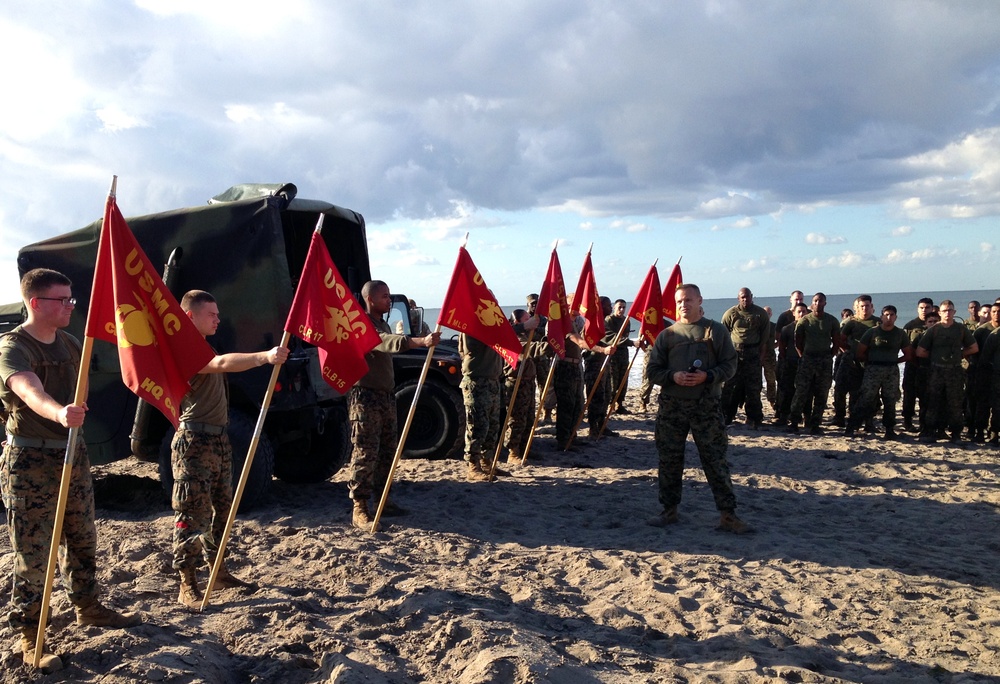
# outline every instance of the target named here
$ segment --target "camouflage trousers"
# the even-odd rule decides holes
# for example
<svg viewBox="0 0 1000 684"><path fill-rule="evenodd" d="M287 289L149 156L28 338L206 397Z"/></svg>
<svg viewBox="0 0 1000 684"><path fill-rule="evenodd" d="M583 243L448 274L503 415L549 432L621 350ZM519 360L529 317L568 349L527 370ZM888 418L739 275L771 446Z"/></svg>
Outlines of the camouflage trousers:
<svg viewBox="0 0 1000 684"><path fill-rule="evenodd" d="M535 400L535 379L522 377L507 425L505 433L504 445L513 453L523 455L523 449L526 444L534 422L536 405ZM510 406L510 396L513 389L513 383L505 386L505 406Z"/></svg>
<svg viewBox="0 0 1000 684"><path fill-rule="evenodd" d="M831 358L826 355L807 355L800 358L796 375L795 390L790 411L793 421L800 415L805 418L804 411L811 399L812 405L811 415L805 420L810 427L819 427L827 404L829 392L832 384L832 367Z"/></svg>
<svg viewBox="0 0 1000 684"><path fill-rule="evenodd" d="M493 458L500 437L501 423L504 410L501 406L502 398L501 380L497 379L476 379L465 376L461 383L466 414L465 460L470 462L474 459Z"/></svg>
<svg viewBox="0 0 1000 684"><path fill-rule="evenodd" d="M583 388L580 364L565 360L557 360L553 380L557 400L556 433L557 444L561 449L568 443L583 409Z"/></svg>
<svg viewBox="0 0 1000 684"><path fill-rule="evenodd" d="M964 393L965 371L961 366L948 367L931 365L926 390L928 404L927 419L927 429L932 430L946 427L953 432L959 432L963 429ZM924 430L923 423L920 428Z"/></svg>
<svg viewBox="0 0 1000 684"><path fill-rule="evenodd" d="M898 365L876 365L868 364L864 370L864 376L858 393L858 399L856 403L852 403L850 415L850 425L857 427L874 417L878 411L880 394L883 407L883 422L884 427L891 430L895 428L896 407L901 395L900 388L900 377Z"/></svg>
<svg viewBox="0 0 1000 684"><path fill-rule="evenodd" d="M778 417L782 419L788 419L791 415L791 407L795 391L795 384L798 366L798 358L793 362L784 361L777 367L777 398L775 410Z"/></svg>
<svg viewBox="0 0 1000 684"><path fill-rule="evenodd" d="M539 395L545 388L545 386L553 359L546 356L540 356L535 358L536 384ZM556 408L557 402L554 387L550 386L544 397L539 396L539 401L546 411L550 411Z"/></svg>
<svg viewBox="0 0 1000 684"><path fill-rule="evenodd" d="M991 405L991 395L993 384L993 374L991 368L978 365L973 373L970 369L968 376L971 387L967 387L967 391L969 410L969 418L974 429L986 430L990 425Z"/></svg>
<svg viewBox="0 0 1000 684"><path fill-rule="evenodd" d="M65 449L48 449L15 447L6 443L0 468L0 489L6 511L9 537L14 554L13 587L8 621L14 629L37 626L39 617L65 453ZM77 607L97 599L96 562L97 537L96 533L93 486L86 448L81 439L76 452L58 556L59 569L70 600Z"/></svg>
<svg viewBox="0 0 1000 684"><path fill-rule="evenodd" d="M348 467L348 484L350 499L358 501L367 501L374 492L380 497L384 490L398 445L397 410L394 393L355 386L348 393L348 405L352 447L351 460Z"/></svg>
<svg viewBox="0 0 1000 684"><path fill-rule="evenodd" d="M842 360L837 367L835 375L834 398L834 417L839 418L847 418L849 408L852 416L857 410L857 403L861 396L861 389L865 373L865 368L855 360L845 357L849 352L841 356Z"/></svg>
<svg viewBox="0 0 1000 684"><path fill-rule="evenodd" d="M650 400L653 388L653 384L649 378L648 371L648 362L651 354L651 350L645 350L644 355L642 373L642 377L639 392L639 398L641 403L647 406Z"/></svg>
<svg viewBox="0 0 1000 684"><path fill-rule="evenodd" d="M174 511L173 552L172 567L177 570L198 568L202 559L210 566L214 561L233 501L232 474L232 450L227 433L215 435L183 429L177 431L171 443L171 464L174 481L172 496L172 507Z"/></svg>
<svg viewBox="0 0 1000 684"><path fill-rule="evenodd" d="M728 441L719 399L706 394L699 399L678 399L661 393L655 427L655 440L659 461L658 476L659 500L665 509L676 506L681 502L685 446L689 432L693 437L707 481L712 491L717 509L721 511L733 511L737 507L729 467L726 457Z"/></svg>
<svg viewBox="0 0 1000 684"><path fill-rule="evenodd" d="M758 349L754 348L747 356L740 358L735 375L724 384L721 403L726 422L732 422L736 415L740 401L745 401L745 412L748 420L759 422L763 421L763 410L761 397L762 383L762 368Z"/></svg>
<svg viewBox="0 0 1000 684"><path fill-rule="evenodd" d="M625 346L620 346L610 360L610 389L609 406L620 386L622 387L618 403L624 405L628 388L627 380L622 386L623 379L627 373L630 359L628 350L629 348Z"/></svg>
<svg viewBox="0 0 1000 684"><path fill-rule="evenodd" d="M776 406L777 398L777 362L774 349L767 349L764 354L762 365L765 384L765 396L772 408Z"/></svg>
<svg viewBox="0 0 1000 684"><path fill-rule="evenodd" d="M609 357L602 356L592 356L585 362L584 377L587 393L590 398L590 402L587 412L588 425L595 435L604 423L607 416L611 397L610 380L608 368L606 368L598 384L597 380L604 362Z"/></svg>

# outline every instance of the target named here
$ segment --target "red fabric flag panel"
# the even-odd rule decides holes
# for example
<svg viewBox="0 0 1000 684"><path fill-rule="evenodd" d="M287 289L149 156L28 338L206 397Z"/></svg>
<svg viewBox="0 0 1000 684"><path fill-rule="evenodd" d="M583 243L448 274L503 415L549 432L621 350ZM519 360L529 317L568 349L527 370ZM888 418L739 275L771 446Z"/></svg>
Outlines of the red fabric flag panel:
<svg viewBox="0 0 1000 684"><path fill-rule="evenodd" d="M464 247L460 247L457 262L441 310L438 323L442 325L468 335L494 349L512 367L516 368L522 348L521 342Z"/></svg>
<svg viewBox="0 0 1000 684"><path fill-rule="evenodd" d="M628 313L629 317L640 320L639 337L644 338L650 343L654 342L656 337L664 327L662 314L663 306L663 301L657 269L655 265L650 268Z"/></svg>
<svg viewBox="0 0 1000 684"><path fill-rule="evenodd" d="M572 330L572 322L566 297L565 285L557 252L553 250L545 280L540 291L537 312L547 317L546 334L548 342L561 359L565 357L565 338Z"/></svg>
<svg viewBox="0 0 1000 684"><path fill-rule="evenodd" d="M370 319L344 282L329 253L320 233L314 232L298 286L284 330L317 347L323 377L330 386L344 393L369 371L365 355L382 342L378 332L370 323Z"/></svg>
<svg viewBox="0 0 1000 684"><path fill-rule="evenodd" d="M119 210L114 197L108 197L100 238L94 283L88 316L86 335L118 345L123 381L133 393L159 409L174 426L178 426L180 401L190 388L189 381L215 356L213 351L182 310L135 239Z"/></svg>

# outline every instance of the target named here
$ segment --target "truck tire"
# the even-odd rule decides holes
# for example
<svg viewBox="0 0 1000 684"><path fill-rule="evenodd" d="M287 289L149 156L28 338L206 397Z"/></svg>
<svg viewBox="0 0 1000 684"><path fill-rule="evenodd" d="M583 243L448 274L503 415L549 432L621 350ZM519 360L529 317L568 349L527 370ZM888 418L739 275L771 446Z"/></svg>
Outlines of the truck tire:
<svg viewBox="0 0 1000 684"><path fill-rule="evenodd" d="M245 512L252 509L261 502L270 489L274 466L274 450L266 434L262 434L259 439L253 462L240 503L239 512ZM232 450L232 462L233 468L232 479L234 495L253 435L255 423L247 414L238 410L230 410L228 432ZM170 444L176 431L170 428L161 443L159 465L160 483L168 498L172 497L173 477L171 465Z"/></svg>
<svg viewBox="0 0 1000 684"><path fill-rule="evenodd" d="M275 474L279 479L291 483L317 483L327 480L337 473L343 465L350 451L350 429L347 417L347 407L342 403L338 403L330 408L326 418L322 424L322 431L314 429L311 436L310 446L307 451L295 448L282 449L275 462Z"/></svg>
<svg viewBox="0 0 1000 684"><path fill-rule="evenodd" d="M465 412L460 390L431 381L425 381L402 455L409 458L426 458L435 459L455 457L461 454L464 448ZM400 436L416 390L417 380L413 379L403 383L396 388L396 397L398 428Z"/></svg>

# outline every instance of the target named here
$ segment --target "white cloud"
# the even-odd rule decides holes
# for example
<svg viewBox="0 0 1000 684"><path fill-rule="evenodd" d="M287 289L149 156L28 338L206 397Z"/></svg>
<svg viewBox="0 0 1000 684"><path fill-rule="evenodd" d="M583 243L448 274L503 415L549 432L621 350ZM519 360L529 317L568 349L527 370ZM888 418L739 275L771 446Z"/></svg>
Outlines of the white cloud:
<svg viewBox="0 0 1000 684"><path fill-rule="evenodd" d="M905 225L894 228L890 233L891 237L904 237L913 234L913 229L910 225Z"/></svg>
<svg viewBox="0 0 1000 684"><path fill-rule="evenodd" d="M910 250L894 249L889 252L883 260L884 263L889 264L924 262L935 259L944 258L953 258L959 255L959 250L954 248L943 249L939 248L925 248L917 250Z"/></svg>
<svg viewBox="0 0 1000 684"><path fill-rule="evenodd" d="M802 262L802 267L812 270L832 267L833 268L854 268L875 263L875 258L870 255L847 250L839 254L824 258L815 257Z"/></svg>
<svg viewBox="0 0 1000 684"><path fill-rule="evenodd" d="M829 236L821 233L811 232L806 235L805 240L807 244L821 245L834 244L843 244L847 242L846 238L842 236Z"/></svg>
<svg viewBox="0 0 1000 684"><path fill-rule="evenodd" d="M126 112L116 105L110 105L96 111L97 116L103 124L102 130L109 132L116 132L136 128L146 127L148 124L140 118Z"/></svg>

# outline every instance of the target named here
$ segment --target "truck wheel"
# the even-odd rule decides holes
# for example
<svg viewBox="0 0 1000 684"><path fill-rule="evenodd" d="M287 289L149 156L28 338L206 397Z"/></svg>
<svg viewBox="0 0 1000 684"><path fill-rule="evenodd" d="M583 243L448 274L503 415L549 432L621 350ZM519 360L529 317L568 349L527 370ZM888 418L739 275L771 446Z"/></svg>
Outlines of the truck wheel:
<svg viewBox="0 0 1000 684"><path fill-rule="evenodd" d="M311 430L310 445L307 451L300 448L301 440L292 443L289 448L282 448L275 462L275 475L281 480L292 483L314 483L326 481L340 470L350 450L349 426L346 407L342 402L332 406L321 424L322 432L315 428Z"/></svg>
<svg viewBox="0 0 1000 684"><path fill-rule="evenodd" d="M253 509L264 497L270 488L274 467L274 453L271 443L265 434L261 434L250 473L240 502L239 511L243 512ZM228 432L232 450L232 462L233 468L232 479L234 494L239 480L256 424L248 415L238 410L230 410ZM168 497L172 497L173 479L171 464L170 447L175 431L169 428L161 443L159 465L159 472L161 484Z"/></svg>
<svg viewBox="0 0 1000 684"><path fill-rule="evenodd" d="M406 442L403 454L406 457L435 459L453 457L461 453L464 447L464 434L465 418L464 405L459 390L425 380ZM412 379L401 384L396 390L398 430L401 435L416 389L418 380Z"/></svg>

